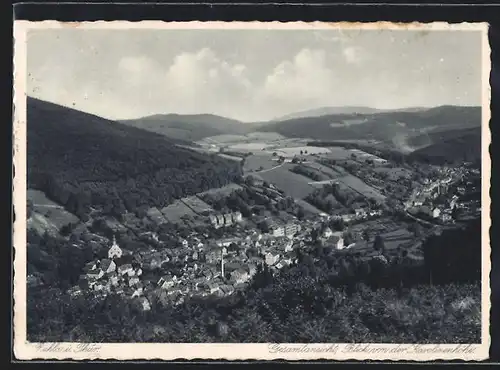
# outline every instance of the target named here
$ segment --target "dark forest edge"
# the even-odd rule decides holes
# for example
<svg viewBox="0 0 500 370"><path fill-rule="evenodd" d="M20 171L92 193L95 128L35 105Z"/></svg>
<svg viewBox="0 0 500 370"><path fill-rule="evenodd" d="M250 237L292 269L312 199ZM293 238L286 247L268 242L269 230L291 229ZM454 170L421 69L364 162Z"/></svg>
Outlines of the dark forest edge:
<svg viewBox="0 0 500 370"><path fill-rule="evenodd" d="M83 221L87 221L92 208L99 208L104 214L119 217L127 211L142 217L150 206L163 207L180 198L225 185L241 178L242 170L239 164L215 155L205 155L177 146L178 142L168 139L162 135L131 127L72 109L34 99L28 98L28 173L28 187L43 191L51 199L64 207Z"/></svg>
<svg viewBox="0 0 500 370"><path fill-rule="evenodd" d="M386 257L383 246L377 258L366 259L361 255L342 256L327 248L319 247L313 252L321 259L313 259L310 254L298 253L298 262L274 275L267 267L260 266L249 287L225 298L192 298L177 306L168 305L161 295L151 302L154 309L145 313L128 300L112 294L103 300L93 300L85 296L72 298L64 290L91 256L83 253L68 253L69 249L62 246L63 240L46 235L36 242L40 249L38 253L28 253L29 267L43 273L46 280L54 282L47 288L30 290L28 296L28 340L33 341L131 342L369 342L428 343L480 343L481 313L481 222L478 218L461 228L447 230L427 238L423 245L424 260L415 260L403 250L394 257Z"/></svg>
<svg viewBox="0 0 500 370"><path fill-rule="evenodd" d="M422 163L434 165L449 165L469 163L476 167L480 167L481 159L481 135L479 130L478 135L476 132L453 138L444 142L433 144L409 153L404 153L398 150L387 148L377 148L373 146L341 141L314 141L306 143L308 146L325 147L343 147L347 149L357 149L375 155L392 162L399 164L405 163L409 164L416 163Z"/></svg>

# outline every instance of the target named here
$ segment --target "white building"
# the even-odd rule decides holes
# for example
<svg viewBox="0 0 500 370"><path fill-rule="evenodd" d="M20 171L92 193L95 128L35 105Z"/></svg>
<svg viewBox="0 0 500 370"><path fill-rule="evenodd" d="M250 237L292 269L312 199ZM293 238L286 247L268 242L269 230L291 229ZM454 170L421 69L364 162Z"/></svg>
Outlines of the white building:
<svg viewBox="0 0 500 370"><path fill-rule="evenodd" d="M113 237L113 243L109 250L108 251L108 258L111 260L115 258L121 258L123 253L122 249L119 246L116 242L116 239L114 235Z"/></svg>

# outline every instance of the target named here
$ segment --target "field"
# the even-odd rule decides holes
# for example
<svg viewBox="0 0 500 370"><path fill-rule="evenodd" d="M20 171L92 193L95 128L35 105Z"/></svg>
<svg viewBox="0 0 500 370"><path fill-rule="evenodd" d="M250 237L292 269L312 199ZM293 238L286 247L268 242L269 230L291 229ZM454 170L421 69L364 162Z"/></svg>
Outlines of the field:
<svg viewBox="0 0 500 370"><path fill-rule="evenodd" d="M229 135L220 135L208 137L201 140L197 142L197 143L201 145L214 144L223 144L237 142L243 142L249 139L245 136L241 135L231 135L227 134Z"/></svg>
<svg viewBox="0 0 500 370"><path fill-rule="evenodd" d="M252 172L259 171L261 167L265 170L272 168L278 165L277 159L273 159L274 157L264 154L258 154L252 155L247 157L244 164L244 171L248 173L248 172Z"/></svg>
<svg viewBox="0 0 500 370"><path fill-rule="evenodd" d="M302 154L306 155L321 154L327 154L330 152L330 148L321 147L307 146L299 146L295 147L288 147L275 149L278 155L286 157L293 157Z"/></svg>
<svg viewBox="0 0 500 370"><path fill-rule="evenodd" d="M275 141L284 139L286 138L278 133L272 132L253 132L246 135L249 138L253 140L258 140L270 142L268 141Z"/></svg>
<svg viewBox="0 0 500 370"><path fill-rule="evenodd" d="M201 214L205 212L209 212L213 211L212 207L211 207L196 196L193 196L181 199L182 202L194 212L198 214Z"/></svg>
<svg viewBox="0 0 500 370"><path fill-rule="evenodd" d="M172 204L166 207L162 208L161 212L168 221L173 223L177 223L182 222L182 217L187 216L194 217L196 214L179 199Z"/></svg>
<svg viewBox="0 0 500 370"><path fill-rule="evenodd" d="M328 176L329 178L334 179L347 173L346 172L346 171L342 169L343 170L337 170L323 165L315 162L309 162L304 164L307 168L308 167L312 168ZM341 167L336 166L336 167L341 168Z"/></svg>
<svg viewBox="0 0 500 370"><path fill-rule="evenodd" d="M75 223L79 222L79 218L67 211L60 205L48 199L42 191L32 189L28 189L27 194L27 199L33 203L33 208L35 212L45 217L46 221L54 225L58 229L70 223Z"/></svg>
<svg viewBox="0 0 500 370"><path fill-rule="evenodd" d="M155 223L159 225L167 222L167 220L163 214L155 207L153 207L148 209L147 214L148 218L149 218Z"/></svg>
<svg viewBox="0 0 500 370"><path fill-rule="evenodd" d="M350 158L352 153L348 150L342 147L329 147L330 152L322 156L328 159L337 160L344 160Z"/></svg>
<svg viewBox="0 0 500 370"><path fill-rule="evenodd" d="M411 178L412 174L413 173L409 170L401 167L392 168L384 167L380 167L378 168L374 168L373 170L378 173L386 173L388 177L388 180L392 181L396 181L400 179L400 177L409 178Z"/></svg>
<svg viewBox="0 0 500 370"><path fill-rule="evenodd" d="M385 199L385 196L381 194L377 191L365 183L360 179L352 175L348 175L335 179L342 183L350 188L366 197L376 199L382 201Z"/></svg>
<svg viewBox="0 0 500 370"><path fill-rule="evenodd" d="M286 195L298 199L302 199L314 191L314 188L308 184L311 180L306 177L293 173L288 169L293 167L293 164L284 164L284 165L270 171L259 173L259 177L268 182L275 185L280 189L284 191Z"/></svg>

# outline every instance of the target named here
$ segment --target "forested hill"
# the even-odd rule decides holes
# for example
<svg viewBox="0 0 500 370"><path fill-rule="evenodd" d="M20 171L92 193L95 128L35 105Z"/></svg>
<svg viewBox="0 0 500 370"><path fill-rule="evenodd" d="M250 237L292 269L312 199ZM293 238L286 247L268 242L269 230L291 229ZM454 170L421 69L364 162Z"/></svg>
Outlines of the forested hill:
<svg viewBox="0 0 500 370"><path fill-rule="evenodd" d="M111 121L86 113L28 97L27 112L28 186L45 191L48 196L79 216L84 218L90 206L101 207L107 212L119 215L126 209L134 212L151 205L162 206L170 203L177 198L227 184L240 176L241 172L239 165L216 156L208 156L178 147L164 136Z"/></svg>
<svg viewBox="0 0 500 370"><path fill-rule="evenodd" d="M150 131L164 135L171 138L192 141L197 141L207 137L225 134L243 134L249 131L250 125L224 117L208 114L188 115L170 114L160 114L151 116L135 119L121 121L121 123L134 127Z"/></svg>
<svg viewBox="0 0 500 370"><path fill-rule="evenodd" d="M432 138L433 144L417 150L408 155L410 160L424 161L432 163L480 162L482 154L481 151L481 127L477 128L462 130L458 130L440 135L436 135Z"/></svg>
<svg viewBox="0 0 500 370"><path fill-rule="evenodd" d="M389 138L400 137L406 138L426 132L477 127L481 127L481 107L443 106L424 110L397 111L368 114L339 114L299 118L266 124L259 127L259 131L268 131L277 132L288 137L303 137L321 140L378 140L385 141Z"/></svg>

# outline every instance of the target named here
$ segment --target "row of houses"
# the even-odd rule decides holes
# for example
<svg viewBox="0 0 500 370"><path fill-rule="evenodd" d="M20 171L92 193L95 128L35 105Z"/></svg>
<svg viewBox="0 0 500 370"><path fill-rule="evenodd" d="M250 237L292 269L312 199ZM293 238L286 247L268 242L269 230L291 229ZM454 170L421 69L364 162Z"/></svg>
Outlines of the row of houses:
<svg viewBox="0 0 500 370"><path fill-rule="evenodd" d="M209 215L210 224L216 228L217 228L230 226L234 224L238 223L242 221L242 216L241 212L231 212L233 213L215 214Z"/></svg>

